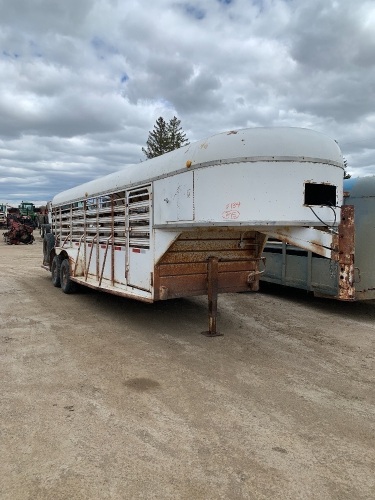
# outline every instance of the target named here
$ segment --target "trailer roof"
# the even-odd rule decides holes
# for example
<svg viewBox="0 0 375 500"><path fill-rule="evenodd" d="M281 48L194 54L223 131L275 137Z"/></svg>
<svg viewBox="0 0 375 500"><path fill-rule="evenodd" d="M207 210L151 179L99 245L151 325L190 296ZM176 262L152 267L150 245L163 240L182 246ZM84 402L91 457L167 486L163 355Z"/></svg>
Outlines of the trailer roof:
<svg viewBox="0 0 375 500"><path fill-rule="evenodd" d="M368 176L360 177L344 180L344 191L348 191L350 194L350 198L354 198L375 197L375 176ZM350 204L350 199L347 203Z"/></svg>
<svg viewBox="0 0 375 500"><path fill-rule="evenodd" d="M338 166L343 169L343 162L340 150L336 142L324 134L309 129L285 127L274 127L270 128L252 128L228 131L207 138L158 157L136 164L127 165L119 171L96 179L60 193L55 196L52 201L55 206L110 192L115 192L130 186L148 182L152 180L186 170L188 161L191 169L207 165L221 163L265 161L317 161Z"/></svg>

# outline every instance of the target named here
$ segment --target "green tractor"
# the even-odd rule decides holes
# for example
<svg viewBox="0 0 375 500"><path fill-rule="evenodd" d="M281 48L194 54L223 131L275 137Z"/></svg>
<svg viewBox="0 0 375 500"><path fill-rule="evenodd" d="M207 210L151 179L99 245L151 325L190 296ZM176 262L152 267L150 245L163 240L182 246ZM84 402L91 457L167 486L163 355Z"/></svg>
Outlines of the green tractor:
<svg viewBox="0 0 375 500"><path fill-rule="evenodd" d="M30 202L26 202L22 201L20 205L18 207L20 215L22 218L27 219L31 222L34 227L38 227L38 219L36 211L36 208L34 204Z"/></svg>

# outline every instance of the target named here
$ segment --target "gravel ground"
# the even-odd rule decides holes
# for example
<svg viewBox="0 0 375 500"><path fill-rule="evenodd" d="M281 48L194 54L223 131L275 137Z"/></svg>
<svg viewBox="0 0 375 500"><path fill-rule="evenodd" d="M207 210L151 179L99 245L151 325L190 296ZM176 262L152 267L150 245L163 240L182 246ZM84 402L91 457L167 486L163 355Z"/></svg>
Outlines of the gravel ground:
<svg viewBox="0 0 375 500"><path fill-rule="evenodd" d="M375 302L348 304L315 298L303 292L263 285L260 294L227 294L219 297L219 329L225 336L210 339L199 334L207 328L207 305L204 297L145 304L82 288L76 295L66 295L52 286L49 273L41 269L42 243L38 235L33 245L8 246L0 242L1 301L0 306L0 422L1 426L0 499L53 499L375 499L375 408L374 372Z"/></svg>

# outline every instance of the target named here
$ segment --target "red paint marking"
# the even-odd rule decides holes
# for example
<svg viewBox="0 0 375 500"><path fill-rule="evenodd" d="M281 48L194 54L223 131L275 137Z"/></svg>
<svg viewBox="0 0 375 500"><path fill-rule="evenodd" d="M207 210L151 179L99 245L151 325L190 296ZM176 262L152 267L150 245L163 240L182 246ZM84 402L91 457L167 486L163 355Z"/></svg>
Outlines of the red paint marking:
<svg viewBox="0 0 375 500"><path fill-rule="evenodd" d="M138 248L133 248L132 251L134 253L141 253L141 250Z"/></svg>
<svg viewBox="0 0 375 500"><path fill-rule="evenodd" d="M237 202L228 203L225 208L226 208L227 212L229 210L235 210L239 208L241 204L238 200Z"/></svg>
<svg viewBox="0 0 375 500"><path fill-rule="evenodd" d="M121 247L119 246L115 246L114 249L116 250L120 250L121 252Z"/></svg>
<svg viewBox="0 0 375 500"><path fill-rule="evenodd" d="M93 245L90 243L89 242L88 247L91 247Z"/></svg>
<svg viewBox="0 0 375 500"><path fill-rule="evenodd" d="M224 211L222 214L223 219L227 220L231 220L238 219L240 215L240 212L236 210L226 210L228 211Z"/></svg>
<svg viewBox="0 0 375 500"><path fill-rule="evenodd" d="M105 249L106 247L106 245L101 245L101 248Z"/></svg>

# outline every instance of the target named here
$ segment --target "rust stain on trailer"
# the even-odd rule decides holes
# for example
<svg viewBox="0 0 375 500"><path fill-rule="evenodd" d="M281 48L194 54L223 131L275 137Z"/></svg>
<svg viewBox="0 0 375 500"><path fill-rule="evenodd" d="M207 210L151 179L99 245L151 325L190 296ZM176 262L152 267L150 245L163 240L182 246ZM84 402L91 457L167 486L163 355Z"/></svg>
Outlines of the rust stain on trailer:
<svg viewBox="0 0 375 500"><path fill-rule="evenodd" d="M206 229L183 233L179 237L169 248L156 265L154 274L155 300L164 300L168 298L173 298L207 294L208 288L210 263L214 258L217 263L217 275L214 293L217 287L217 293L248 291L256 291L259 287L259 266L262 261L261 257L266 237L261 233L254 231L241 232L237 230L219 230L207 231Z"/></svg>
<svg viewBox="0 0 375 500"><path fill-rule="evenodd" d="M339 286L339 299L348 301L355 300L355 296L354 275L355 271L354 262L355 238L354 225L354 206L350 205L341 206L341 221L339 227L338 238L338 244Z"/></svg>

